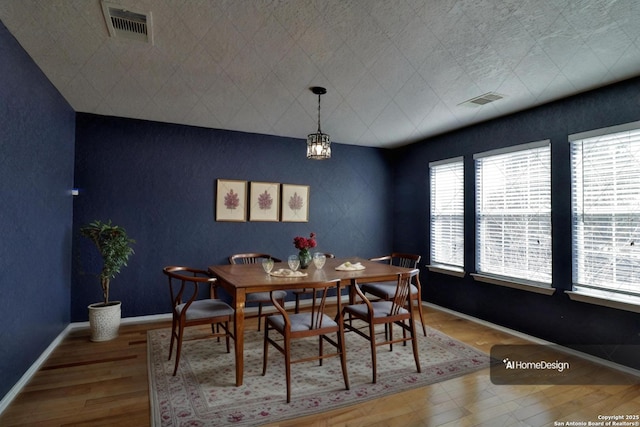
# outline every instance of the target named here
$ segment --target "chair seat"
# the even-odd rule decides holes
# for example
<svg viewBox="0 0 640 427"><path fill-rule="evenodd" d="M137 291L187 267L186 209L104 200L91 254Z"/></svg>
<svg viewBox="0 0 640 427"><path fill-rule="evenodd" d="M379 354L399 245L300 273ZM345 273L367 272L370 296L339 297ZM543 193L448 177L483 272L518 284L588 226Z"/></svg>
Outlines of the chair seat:
<svg viewBox="0 0 640 427"><path fill-rule="evenodd" d="M211 299L206 299L204 300L200 300L194 301L188 309L186 318L188 321L207 318L223 316L232 316L234 312L233 308L221 300ZM176 307L177 314L181 314L185 304L181 304Z"/></svg>
<svg viewBox="0 0 640 427"><path fill-rule="evenodd" d="M396 293L397 282L393 281L394 282L378 282L362 284L361 289L364 293L368 293L384 299L392 299ZM418 287L412 284L410 286L410 291L412 295L418 295Z"/></svg>
<svg viewBox="0 0 640 427"><path fill-rule="evenodd" d="M289 317L291 324L291 332L295 332L306 331L312 329L312 318L311 313L302 312L304 313L290 314ZM284 330L285 324L283 315L272 315L268 317L268 321L277 331L282 333ZM337 327L338 325L332 318L325 314L322 314L322 327L325 328Z"/></svg>
<svg viewBox="0 0 640 427"><path fill-rule="evenodd" d="M267 301L271 301L270 292L259 292L257 293L251 293L247 294L246 299L247 303L248 302ZM278 299L284 299L286 296L286 291L274 291L274 296Z"/></svg>
<svg viewBox="0 0 640 427"><path fill-rule="evenodd" d="M380 318L387 317L390 315L393 305L393 301L373 301L371 303L373 310L374 314L374 318ZM368 308L366 304L354 304L343 307L345 312L351 313L357 316L366 317L368 313ZM401 307L398 312L400 314L407 314L409 311Z"/></svg>

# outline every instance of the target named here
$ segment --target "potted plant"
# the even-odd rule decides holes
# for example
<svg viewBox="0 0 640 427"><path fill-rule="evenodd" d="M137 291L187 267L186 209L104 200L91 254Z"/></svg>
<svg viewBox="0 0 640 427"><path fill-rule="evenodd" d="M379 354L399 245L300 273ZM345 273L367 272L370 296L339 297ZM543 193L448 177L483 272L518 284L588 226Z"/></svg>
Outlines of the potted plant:
<svg viewBox="0 0 640 427"><path fill-rule="evenodd" d="M112 224L110 219L107 223L97 220L81 228L81 235L90 239L96 246L102 258L103 264L99 277L103 295L103 302L88 305L91 336L91 341L106 341L117 337L120 323L121 311L121 301L109 301L110 282L120 271L122 267L126 266L129 258L134 252L130 245L136 241L129 238L124 228Z"/></svg>

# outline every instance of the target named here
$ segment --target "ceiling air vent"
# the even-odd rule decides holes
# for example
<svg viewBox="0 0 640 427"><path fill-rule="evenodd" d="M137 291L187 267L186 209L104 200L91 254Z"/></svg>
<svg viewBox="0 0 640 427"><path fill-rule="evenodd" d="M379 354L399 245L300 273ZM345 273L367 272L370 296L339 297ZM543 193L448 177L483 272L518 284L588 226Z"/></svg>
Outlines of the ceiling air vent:
<svg viewBox="0 0 640 427"><path fill-rule="evenodd" d="M151 16L150 12L146 13L136 12L125 9L120 6L106 2L101 2L106 23L111 37L140 41L153 44L153 40Z"/></svg>
<svg viewBox="0 0 640 427"><path fill-rule="evenodd" d="M463 105L473 107L478 107L504 98L504 95L499 94L494 92L489 92L484 94L466 101L458 105Z"/></svg>

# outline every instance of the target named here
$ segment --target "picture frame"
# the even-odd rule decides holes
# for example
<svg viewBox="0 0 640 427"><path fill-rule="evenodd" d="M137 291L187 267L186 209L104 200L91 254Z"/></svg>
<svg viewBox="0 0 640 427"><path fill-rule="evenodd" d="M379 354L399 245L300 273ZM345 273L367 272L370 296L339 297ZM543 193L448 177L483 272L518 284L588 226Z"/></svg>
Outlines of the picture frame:
<svg viewBox="0 0 640 427"><path fill-rule="evenodd" d="M216 190L216 221L223 221L246 222L247 216L247 181L237 180L217 179Z"/></svg>
<svg viewBox="0 0 640 427"><path fill-rule="evenodd" d="M281 201L282 199L281 218L282 222L308 222L309 218L309 201L310 187L307 185L282 184Z"/></svg>
<svg viewBox="0 0 640 427"><path fill-rule="evenodd" d="M279 221L280 215L280 184L268 182L250 182L250 198L249 209L250 221Z"/></svg>

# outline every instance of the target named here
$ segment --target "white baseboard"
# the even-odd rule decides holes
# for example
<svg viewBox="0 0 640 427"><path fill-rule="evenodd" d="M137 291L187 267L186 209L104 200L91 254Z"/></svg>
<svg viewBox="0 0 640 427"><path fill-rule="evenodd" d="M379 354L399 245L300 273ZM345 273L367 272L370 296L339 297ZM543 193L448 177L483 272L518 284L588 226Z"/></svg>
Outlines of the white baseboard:
<svg viewBox="0 0 640 427"><path fill-rule="evenodd" d="M458 312L431 303L423 302L423 305L473 322L517 337L539 345L552 345L556 347L561 351L567 354L587 360L618 371L638 377L640 380L640 370L623 365L582 352L536 337L514 330Z"/></svg>
<svg viewBox="0 0 640 427"><path fill-rule="evenodd" d="M9 391L2 399L0 402L0 414L2 414L9 405L40 368L53 351L65 338L71 329L73 329L72 324L69 324L51 343L40 356L23 375L20 379Z"/></svg>
<svg viewBox="0 0 640 427"><path fill-rule="evenodd" d="M72 330L85 328L89 328L89 321L83 322L75 322L71 323L58 335L18 381L0 401L0 415L4 412L9 405L40 368L55 349L66 337ZM132 317L121 319L121 324L135 324L166 320L171 320L171 312L166 314Z"/></svg>
<svg viewBox="0 0 640 427"><path fill-rule="evenodd" d="M51 343L47 348L3 398L0 402L0 415L4 411L39 369L57 346L61 343L71 330L89 327L89 321L70 323ZM422 301L424 306L450 314L499 331L504 332L536 344L545 345L558 345L554 343L492 323L430 303ZM635 369L565 347L559 346L561 350L567 353L622 372L640 377L640 371ZM132 317L121 319L121 324L138 324L158 321L171 320L171 313L153 315ZM294 302L290 301L284 307L291 310L294 306ZM257 308L251 307L246 309L247 312L257 312ZM348 297L343 296L340 302L348 302ZM308 305L304 300L300 304L303 308ZM334 296L330 301L337 301Z"/></svg>

